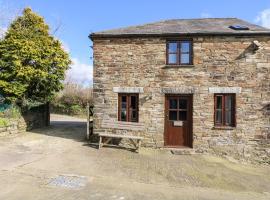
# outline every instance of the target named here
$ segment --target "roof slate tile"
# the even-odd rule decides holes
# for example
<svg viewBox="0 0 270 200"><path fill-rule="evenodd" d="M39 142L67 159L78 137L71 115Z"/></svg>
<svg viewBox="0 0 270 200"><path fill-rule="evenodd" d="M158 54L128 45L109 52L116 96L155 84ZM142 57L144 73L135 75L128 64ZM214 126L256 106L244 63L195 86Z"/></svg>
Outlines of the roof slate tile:
<svg viewBox="0 0 270 200"><path fill-rule="evenodd" d="M142 35L146 36L157 35L175 35L180 34L193 35L193 34L200 35L198 34L207 35L207 34L211 35L218 34L216 35L237 34L270 34L270 29L265 28L248 22L237 18L202 18L200 19L177 19L167 20L135 26L121 28L103 31L97 32L90 34L90 38L99 37L119 37L123 36L127 37L132 35L133 36L138 36ZM228 27L232 25L241 25L249 27L249 30L234 30Z"/></svg>

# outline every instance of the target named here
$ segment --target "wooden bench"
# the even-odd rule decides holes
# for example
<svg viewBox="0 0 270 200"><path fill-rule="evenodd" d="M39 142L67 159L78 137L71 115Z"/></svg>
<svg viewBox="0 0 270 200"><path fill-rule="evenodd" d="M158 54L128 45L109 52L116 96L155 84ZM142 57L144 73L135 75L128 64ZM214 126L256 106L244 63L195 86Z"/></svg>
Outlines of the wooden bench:
<svg viewBox="0 0 270 200"><path fill-rule="evenodd" d="M99 133L99 150L104 144L108 144L112 139L113 138L124 138L129 139L134 146L137 152L139 152L141 141L144 138L140 136L128 135L111 134L105 133ZM144 125L140 123L132 122L113 121L111 120L103 120L101 126L103 128L115 129L124 130L141 131L144 129ZM101 139L105 138L104 139L104 140Z"/></svg>
<svg viewBox="0 0 270 200"><path fill-rule="evenodd" d="M129 139L134 146L136 151L139 152L141 143L141 140L144 138L139 136L125 135L109 134L104 133L100 133L99 136L99 148L98 146L99 150L104 144L108 144L112 139L113 138L125 138ZM102 138L105 138L105 141L102 141Z"/></svg>

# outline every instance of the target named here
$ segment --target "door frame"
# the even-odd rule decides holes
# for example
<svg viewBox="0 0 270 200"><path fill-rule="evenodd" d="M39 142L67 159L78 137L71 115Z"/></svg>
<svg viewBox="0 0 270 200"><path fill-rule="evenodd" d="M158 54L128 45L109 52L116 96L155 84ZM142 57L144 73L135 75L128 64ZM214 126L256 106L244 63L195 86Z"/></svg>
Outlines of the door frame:
<svg viewBox="0 0 270 200"><path fill-rule="evenodd" d="M193 94L165 94L164 100L164 135L163 133L164 141L164 147L169 148L193 148ZM167 110L166 103L168 97L189 97L190 99L190 104L189 102L190 108L190 123L188 128L189 132L188 134L189 136L188 141L189 139L189 145L187 146L177 146L167 145L166 142L166 119L166 114Z"/></svg>

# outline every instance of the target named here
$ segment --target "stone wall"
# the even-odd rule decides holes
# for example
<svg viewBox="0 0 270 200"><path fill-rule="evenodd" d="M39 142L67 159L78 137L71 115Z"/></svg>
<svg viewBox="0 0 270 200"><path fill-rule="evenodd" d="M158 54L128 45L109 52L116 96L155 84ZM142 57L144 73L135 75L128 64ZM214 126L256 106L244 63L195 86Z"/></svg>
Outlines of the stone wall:
<svg viewBox="0 0 270 200"><path fill-rule="evenodd" d="M0 136L5 136L11 134L15 134L31 130L35 128L40 128L46 126L48 126L50 121L49 112L49 106L50 105L47 104L36 107L24 112L23 113L18 119L10 119L8 120L8 124L6 126L0 127Z"/></svg>
<svg viewBox="0 0 270 200"><path fill-rule="evenodd" d="M25 131L27 126L23 118L20 119L9 121L9 124L5 126L0 127L0 136L5 136L11 134L16 134L21 133Z"/></svg>
<svg viewBox="0 0 270 200"><path fill-rule="evenodd" d="M50 110L49 103L35 107L32 108L24 112L23 113L22 115L24 120L27 125L27 130L31 130L31 129L44 127L49 125L50 121Z"/></svg>
<svg viewBox="0 0 270 200"><path fill-rule="evenodd" d="M94 134L105 131L113 133L117 130L105 130L100 126L102 119L108 119L117 120L118 94L113 88L122 87L134 87L143 88L143 93L139 93L139 121L145 124L145 129L141 134L145 137L144 146L162 147L164 130L164 107L165 96L164 91L170 91L176 93L193 93L193 145L197 152L214 152L218 154L226 154L243 158L254 157L252 150L260 148L262 143L267 144L270 138L270 37L259 36L255 37L230 37L215 36L211 37L193 37L194 66L180 67L166 67L166 38L145 38L123 39L119 38L109 39L94 39ZM217 89L236 93L236 128L228 130L216 129L214 125L214 93ZM261 156L269 155L269 152Z"/></svg>

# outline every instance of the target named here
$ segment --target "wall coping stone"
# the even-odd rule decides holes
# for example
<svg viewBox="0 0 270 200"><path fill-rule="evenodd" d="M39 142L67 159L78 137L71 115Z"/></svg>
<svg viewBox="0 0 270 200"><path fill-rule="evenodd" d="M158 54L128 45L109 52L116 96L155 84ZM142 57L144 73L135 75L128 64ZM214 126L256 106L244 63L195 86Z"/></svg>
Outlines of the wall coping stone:
<svg viewBox="0 0 270 200"><path fill-rule="evenodd" d="M143 87L113 87L113 92L118 93L144 93Z"/></svg>
<svg viewBox="0 0 270 200"><path fill-rule="evenodd" d="M210 92L208 93L241 93L242 88L240 87L209 87L208 91Z"/></svg>
<svg viewBox="0 0 270 200"><path fill-rule="evenodd" d="M194 87L190 87L184 86L183 87L173 88L163 88L161 89L161 93L166 94L193 94L195 92L195 88Z"/></svg>

